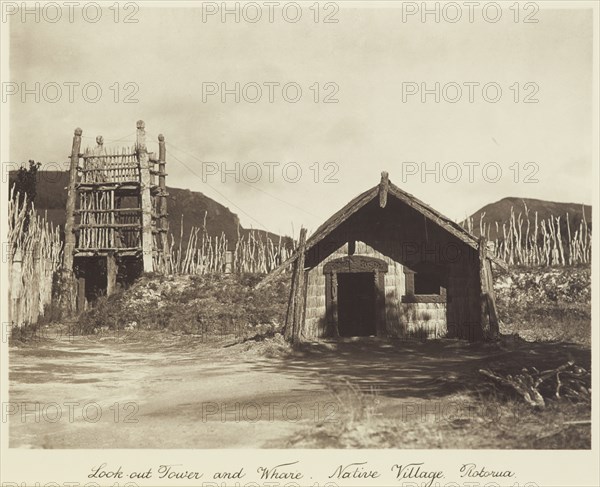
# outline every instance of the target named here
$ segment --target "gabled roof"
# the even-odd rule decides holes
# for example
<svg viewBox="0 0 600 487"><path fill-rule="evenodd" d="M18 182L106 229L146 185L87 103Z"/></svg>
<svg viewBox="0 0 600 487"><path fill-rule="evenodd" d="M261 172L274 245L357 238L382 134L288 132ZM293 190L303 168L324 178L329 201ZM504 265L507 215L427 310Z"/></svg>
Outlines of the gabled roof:
<svg viewBox="0 0 600 487"><path fill-rule="evenodd" d="M475 250L479 249L479 242L477 238L458 224L412 195L404 191L389 181L387 173L383 172L380 184L364 192L353 199L341 209L334 214L317 229L306 242L305 250L307 251L329 235L332 231L372 200L379 197L381 206L385 206L388 194L390 194L414 209L432 221ZM297 251L269 275L277 274L293 262L297 257ZM500 259L488 254L488 258L500 266L505 268L506 264Z"/></svg>
<svg viewBox="0 0 600 487"><path fill-rule="evenodd" d="M458 224L443 215L414 196L404 191L389 181L388 184L388 193L392 195L425 216L474 249L478 250L478 239ZM310 249L361 208L378 196L380 192L381 182L380 184L366 191L355 198L333 215L316 230L306 242L306 250Z"/></svg>

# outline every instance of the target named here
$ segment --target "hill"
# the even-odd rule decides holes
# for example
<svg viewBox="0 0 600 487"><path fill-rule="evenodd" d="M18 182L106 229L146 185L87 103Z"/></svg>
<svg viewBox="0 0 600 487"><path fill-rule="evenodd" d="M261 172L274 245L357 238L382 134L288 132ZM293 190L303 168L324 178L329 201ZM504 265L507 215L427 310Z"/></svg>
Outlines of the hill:
<svg viewBox="0 0 600 487"><path fill-rule="evenodd" d="M230 245L238 241L238 235L247 235L253 231L255 238L264 239L268 237L275 241L279 240L280 236L266 231L245 229L240 225L238 216L226 207L208 197L202 193L184 189L167 187L168 199L167 203L169 228L175 240L175 244L178 245L181 233L181 224L183 215L183 245L185 245L192 227L202 228L205 222L208 235L219 236L224 233ZM48 220L55 225L64 227L66 202L67 197L68 173L64 171L40 171L38 174L36 208L42 213L46 212ZM16 171L10 171L8 183L12 184L16 176ZM293 241L288 237L283 237L285 242L291 246Z"/></svg>
<svg viewBox="0 0 600 487"><path fill-rule="evenodd" d="M565 203L526 198L508 197L493 203L486 205L471 215L472 231L476 236L480 236L480 222L482 218L484 223L490 227L489 238L493 240L498 237L502 237L502 226L509 223L511 218L511 208L517 218L520 212L525 223L528 217L533 225L537 211L538 221L561 216L561 233L566 236L566 219L568 214L570 229L577 229L584 216L589 228L591 229L592 209L590 205L584 205L576 203ZM460 224L467 227L467 219ZM496 224L499 231L496 230Z"/></svg>

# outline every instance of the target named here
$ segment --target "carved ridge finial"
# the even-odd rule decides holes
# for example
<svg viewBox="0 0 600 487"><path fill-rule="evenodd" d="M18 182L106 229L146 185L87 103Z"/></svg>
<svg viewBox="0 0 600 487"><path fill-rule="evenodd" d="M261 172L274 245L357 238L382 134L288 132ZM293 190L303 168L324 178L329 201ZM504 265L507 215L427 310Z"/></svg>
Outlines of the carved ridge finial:
<svg viewBox="0 0 600 487"><path fill-rule="evenodd" d="M387 203L387 199L389 187L389 176L386 171L382 171L381 176L381 180L379 184L379 203L381 208L385 208Z"/></svg>

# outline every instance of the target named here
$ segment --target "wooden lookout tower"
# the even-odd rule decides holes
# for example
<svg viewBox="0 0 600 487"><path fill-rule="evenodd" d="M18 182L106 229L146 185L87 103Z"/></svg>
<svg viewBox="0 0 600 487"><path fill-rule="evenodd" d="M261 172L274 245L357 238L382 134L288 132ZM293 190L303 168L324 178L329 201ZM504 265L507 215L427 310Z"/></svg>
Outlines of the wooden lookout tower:
<svg viewBox="0 0 600 487"><path fill-rule="evenodd" d="M111 295L119 282L127 283L144 272L151 272L159 269L164 263L168 232L166 178L166 149L164 136L158 135L158 154L147 151L145 125L140 119L137 123L136 144L131 148L105 148L102 135L96 138L96 147L81 153L82 129L75 129L70 160L70 167L66 211L65 240L63 268L66 274L77 280L76 307L79 311L84 309L86 301L102 294Z"/></svg>

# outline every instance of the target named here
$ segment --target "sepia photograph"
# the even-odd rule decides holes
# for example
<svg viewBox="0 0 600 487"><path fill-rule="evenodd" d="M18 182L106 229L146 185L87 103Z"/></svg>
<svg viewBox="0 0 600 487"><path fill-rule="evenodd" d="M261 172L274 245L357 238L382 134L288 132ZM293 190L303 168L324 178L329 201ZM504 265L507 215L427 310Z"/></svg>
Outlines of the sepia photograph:
<svg viewBox="0 0 600 487"><path fill-rule="evenodd" d="M587 486L599 481L597 397L592 402L592 375L597 384L598 323L596 234L598 191L598 4L594 2L196 1L1 2L2 196L1 486L367 486Z"/></svg>

